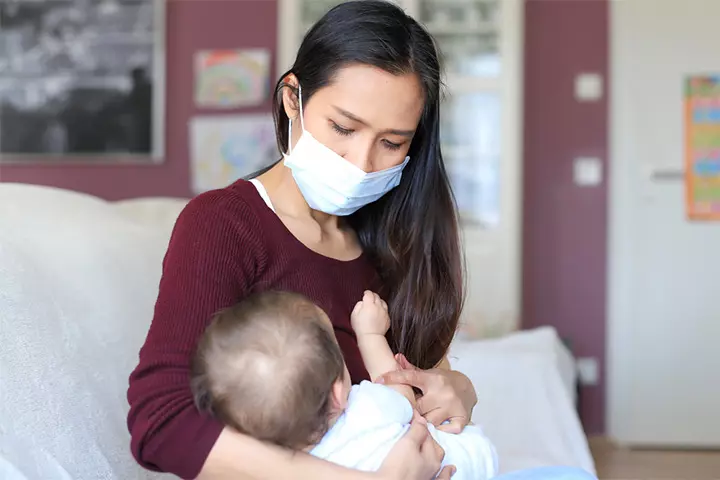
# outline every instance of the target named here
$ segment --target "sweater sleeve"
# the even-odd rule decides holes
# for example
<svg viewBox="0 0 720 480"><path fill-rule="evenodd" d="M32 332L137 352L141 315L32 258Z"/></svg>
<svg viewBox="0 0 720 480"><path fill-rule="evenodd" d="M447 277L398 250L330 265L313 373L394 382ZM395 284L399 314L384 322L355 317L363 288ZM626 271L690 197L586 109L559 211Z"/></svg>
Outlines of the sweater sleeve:
<svg viewBox="0 0 720 480"><path fill-rule="evenodd" d="M195 406L190 385L190 362L200 336L214 313L235 303L249 292L264 262L262 232L257 218L240 196L226 189L203 194L191 201L178 218L163 263L163 270L153 320L139 356L139 363L129 378L128 400L130 404L128 419L132 453L140 464L149 469L171 473L187 479L197 476L224 426L199 412Z"/></svg>

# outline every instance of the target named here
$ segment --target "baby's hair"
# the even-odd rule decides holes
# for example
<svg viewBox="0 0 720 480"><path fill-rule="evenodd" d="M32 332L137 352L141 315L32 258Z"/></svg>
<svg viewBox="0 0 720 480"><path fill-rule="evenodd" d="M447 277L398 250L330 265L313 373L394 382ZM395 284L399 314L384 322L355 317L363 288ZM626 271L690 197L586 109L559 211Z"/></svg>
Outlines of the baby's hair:
<svg viewBox="0 0 720 480"><path fill-rule="evenodd" d="M293 449L301 449L318 442L328 429L331 413L333 384L344 375L344 361L330 324L322 310L302 295L286 292L269 291L248 296L238 304L216 314L201 338L192 365L191 385L197 407L231 427L255 438Z"/></svg>

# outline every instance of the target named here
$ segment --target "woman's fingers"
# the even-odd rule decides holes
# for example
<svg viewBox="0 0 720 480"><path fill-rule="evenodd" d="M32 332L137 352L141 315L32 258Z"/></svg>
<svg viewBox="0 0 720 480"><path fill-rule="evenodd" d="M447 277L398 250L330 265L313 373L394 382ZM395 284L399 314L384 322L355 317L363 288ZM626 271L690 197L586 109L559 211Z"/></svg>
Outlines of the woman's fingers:
<svg viewBox="0 0 720 480"><path fill-rule="evenodd" d="M467 423L466 419L462 417L455 417L450 419L450 422L446 424L442 424L437 426L437 430L446 432L447 433L458 434L462 432L464 428Z"/></svg>
<svg viewBox="0 0 720 480"><path fill-rule="evenodd" d="M445 466L436 478L436 480L450 480L453 475L454 475L456 471L456 467L452 466Z"/></svg>
<svg viewBox="0 0 720 480"><path fill-rule="evenodd" d="M395 357L397 362L403 370L404 369L413 370L418 369L411 363L410 363L404 355L400 353L398 353Z"/></svg>
<svg viewBox="0 0 720 480"><path fill-rule="evenodd" d="M410 428L406 434L406 438L407 438L414 443L421 449L424 445L429 436L429 432L425 420L421 417L413 420L411 424Z"/></svg>
<svg viewBox="0 0 720 480"><path fill-rule="evenodd" d="M406 385L418 388L424 394L417 400L416 409L429 423L434 425L440 430L450 433L460 433L469 421L470 414L453 387L452 382L443 370L434 369L428 370L421 370L411 364L403 354L395 354L395 360L400 370L388 372L376 380L377 383L399 385Z"/></svg>
<svg viewBox="0 0 720 480"><path fill-rule="evenodd" d="M460 433L468 422L468 418L460 402L451 400L446 400L441 396L437 397L431 393L422 397L417 401L416 406L417 411L431 424L435 426L440 430L450 433Z"/></svg>
<svg viewBox="0 0 720 480"><path fill-rule="evenodd" d="M438 427L444 422L449 419L447 410L439 407L427 412L420 411L428 423Z"/></svg>
<svg viewBox="0 0 720 480"><path fill-rule="evenodd" d="M381 466L380 470L385 478L422 479L434 479L440 469L444 453L435 447L433 438L429 434L426 422L420 418L412 422L409 430L395 445L391 450ZM451 478L447 476L441 478Z"/></svg>
<svg viewBox="0 0 720 480"><path fill-rule="evenodd" d="M384 374L376 380L376 383L391 385L407 385L416 387L423 391L426 390L428 379L428 374L424 371L417 369L404 369L388 372Z"/></svg>
<svg viewBox="0 0 720 480"><path fill-rule="evenodd" d="M428 434L421 447L421 453L427 462L433 466L434 471L438 471L440 469L445 453L444 449Z"/></svg>
<svg viewBox="0 0 720 480"><path fill-rule="evenodd" d="M429 437L429 441L431 441L435 450L436 459L438 457L441 463L444 458L445 454L444 448L430 436Z"/></svg>
<svg viewBox="0 0 720 480"><path fill-rule="evenodd" d="M455 402L444 403L436 401L428 396L424 396L419 399L416 405L418 412L431 424L435 426L440 430L450 433L460 433L468 422L468 418L463 410L462 406ZM445 424L446 421L450 423Z"/></svg>

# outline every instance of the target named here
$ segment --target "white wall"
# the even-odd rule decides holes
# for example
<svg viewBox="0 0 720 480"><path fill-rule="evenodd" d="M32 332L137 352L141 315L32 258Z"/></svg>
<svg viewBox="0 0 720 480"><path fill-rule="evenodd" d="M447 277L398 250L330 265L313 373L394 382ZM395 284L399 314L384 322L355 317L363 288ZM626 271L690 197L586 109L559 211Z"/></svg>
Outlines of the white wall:
<svg viewBox="0 0 720 480"><path fill-rule="evenodd" d="M608 433L623 443L670 446L720 446L720 280L720 223L691 223L685 218L683 174L683 84L685 75L720 71L720 0L625 0L611 2L611 141L609 314L608 373ZM669 173L678 175L665 180L653 179L652 173Z"/></svg>

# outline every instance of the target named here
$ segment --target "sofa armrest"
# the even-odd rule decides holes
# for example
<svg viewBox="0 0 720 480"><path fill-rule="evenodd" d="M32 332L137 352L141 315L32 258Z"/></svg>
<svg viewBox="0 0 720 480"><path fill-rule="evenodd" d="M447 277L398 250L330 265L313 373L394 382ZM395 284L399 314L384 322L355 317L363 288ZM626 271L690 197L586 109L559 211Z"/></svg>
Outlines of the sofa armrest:
<svg viewBox="0 0 720 480"><path fill-rule="evenodd" d="M515 333L501 339L455 342L451 348L450 361L453 368L467 375L473 383L477 392L478 403L473 412L473 422L480 426L494 443L498 451L501 472L540 466L561 465L580 467L594 473L594 464L574 403L574 387L575 381L572 358L551 329L540 329L535 331ZM563 373L563 364L567 370L568 356L571 371Z"/></svg>

